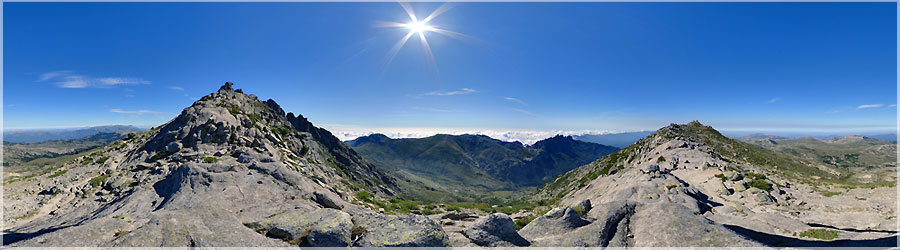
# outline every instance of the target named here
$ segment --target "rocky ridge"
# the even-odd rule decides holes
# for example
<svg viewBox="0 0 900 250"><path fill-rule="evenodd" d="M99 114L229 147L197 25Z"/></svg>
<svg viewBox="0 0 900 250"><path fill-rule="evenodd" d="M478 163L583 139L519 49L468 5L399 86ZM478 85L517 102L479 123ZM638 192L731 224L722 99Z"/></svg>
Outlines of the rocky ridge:
<svg viewBox="0 0 900 250"><path fill-rule="evenodd" d="M896 195L883 195L896 192L895 187L872 188L864 198L852 202L853 196L843 195L828 197L813 191L817 185L824 185L837 178L828 171L798 159L726 138L711 128L695 121L688 124L667 126L632 145L593 163L569 172L542 187L537 198L556 200L559 205L574 206L588 200L595 205L577 217L570 213L554 210L533 221L519 232L535 245L552 246L782 246L884 246L896 241L895 225ZM801 236L817 232L833 233L835 238L810 238ZM803 183L796 178L801 175L818 176L821 182ZM580 218L590 223L574 223ZM559 221L552 224L538 221ZM851 215L857 220L844 219Z"/></svg>
<svg viewBox="0 0 900 250"><path fill-rule="evenodd" d="M71 162L50 168L32 177L4 183L4 245L19 246L351 246L447 246L446 234L435 223L420 215L381 215L353 203L359 202L350 194L358 190L365 190L379 196L391 196L398 193L395 180L364 160L324 129L315 127L302 116L286 113L272 100L262 101L227 83L216 92L203 97L171 121L142 134L124 139L79 157Z"/></svg>

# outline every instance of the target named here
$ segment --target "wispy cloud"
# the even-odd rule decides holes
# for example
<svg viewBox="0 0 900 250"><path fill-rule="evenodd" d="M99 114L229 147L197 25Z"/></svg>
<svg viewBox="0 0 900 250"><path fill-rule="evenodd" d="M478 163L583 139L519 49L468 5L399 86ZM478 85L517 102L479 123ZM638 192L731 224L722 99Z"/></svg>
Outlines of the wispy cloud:
<svg viewBox="0 0 900 250"><path fill-rule="evenodd" d="M150 114L160 114L163 112L148 110L128 110L116 109L112 109L108 111L113 113L132 114L137 115Z"/></svg>
<svg viewBox="0 0 900 250"><path fill-rule="evenodd" d="M897 104L892 104L887 106L889 108L896 108L897 106Z"/></svg>
<svg viewBox="0 0 900 250"><path fill-rule="evenodd" d="M857 109L877 108L883 107L883 104L868 104L866 105L861 105L857 106Z"/></svg>
<svg viewBox="0 0 900 250"><path fill-rule="evenodd" d="M149 84L152 82L139 78L113 77L95 77L73 74L75 72L67 69L62 71L54 71L41 74L36 82L44 82L51 81L60 88L109 88L121 85L128 85Z"/></svg>
<svg viewBox="0 0 900 250"><path fill-rule="evenodd" d="M512 110L516 112L517 112L527 115L531 116L535 116L536 115L528 111L521 109L513 108Z"/></svg>
<svg viewBox="0 0 900 250"><path fill-rule="evenodd" d="M178 91L182 91L186 90L182 87L178 86L171 86L167 88Z"/></svg>
<svg viewBox="0 0 900 250"><path fill-rule="evenodd" d="M528 106L528 104L521 100L516 98L510 97L503 97L503 99L509 101L518 103L525 106Z"/></svg>
<svg viewBox="0 0 900 250"><path fill-rule="evenodd" d="M779 97L775 97L777 98L773 98L766 102L769 104L772 104L777 102L781 100L781 98Z"/></svg>
<svg viewBox="0 0 900 250"><path fill-rule="evenodd" d="M412 107L412 109L417 110L427 111L432 112L439 112L446 113L459 112L458 110L444 109L436 108L418 107Z"/></svg>
<svg viewBox="0 0 900 250"><path fill-rule="evenodd" d="M68 70L62 70L58 71L53 71L41 74L39 77L38 81L45 81L62 76L68 75L69 74L73 72L74 71Z"/></svg>
<svg viewBox="0 0 900 250"><path fill-rule="evenodd" d="M435 91L422 94L425 96L445 96L462 95L474 93L478 92L477 90L468 88L461 88L463 89L452 91L445 92L441 92Z"/></svg>

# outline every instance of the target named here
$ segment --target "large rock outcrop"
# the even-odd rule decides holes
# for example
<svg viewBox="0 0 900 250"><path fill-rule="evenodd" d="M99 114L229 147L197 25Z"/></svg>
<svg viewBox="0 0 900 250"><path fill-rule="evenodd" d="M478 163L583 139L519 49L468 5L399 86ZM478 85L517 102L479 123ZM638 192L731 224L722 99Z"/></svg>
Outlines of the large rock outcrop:
<svg viewBox="0 0 900 250"><path fill-rule="evenodd" d="M508 215L500 213L494 213L477 221L472 227L464 231L464 235L474 243L480 246L495 247L526 246L531 244L516 232L514 223Z"/></svg>
<svg viewBox="0 0 900 250"><path fill-rule="evenodd" d="M408 232L414 235L425 233L434 237L407 241L408 245L441 246L441 228L424 218L385 220L392 223L412 220L399 231L387 225L370 225L363 239L351 239L351 229L371 220L355 219L366 209L353 204L355 191L363 189L382 197L396 195L398 189L394 179L364 160L327 131L314 126L301 116L285 113L272 99L264 102L227 83L217 91L198 100L169 122L144 133L117 141L52 169L54 174L6 183L4 245L19 246L160 246L167 247L190 246L295 246L302 243L311 246L376 245L377 236ZM42 190L51 190L51 194L37 195Z"/></svg>

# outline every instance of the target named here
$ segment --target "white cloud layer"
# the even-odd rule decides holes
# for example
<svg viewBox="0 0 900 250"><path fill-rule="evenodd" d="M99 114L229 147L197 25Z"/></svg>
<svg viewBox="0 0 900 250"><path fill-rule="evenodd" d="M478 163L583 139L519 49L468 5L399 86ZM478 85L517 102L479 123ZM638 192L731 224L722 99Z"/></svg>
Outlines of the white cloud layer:
<svg viewBox="0 0 900 250"><path fill-rule="evenodd" d="M467 134L484 135L496 139L509 142L518 141L529 145L544 139L559 135L610 134L622 133L628 131L596 130L528 130L504 129L453 128L431 127L365 127L341 125L322 125L322 127L328 130L341 140L343 141L355 139L359 137L378 133L383 134L391 138L421 138L431 136L438 134L447 134L456 135Z"/></svg>

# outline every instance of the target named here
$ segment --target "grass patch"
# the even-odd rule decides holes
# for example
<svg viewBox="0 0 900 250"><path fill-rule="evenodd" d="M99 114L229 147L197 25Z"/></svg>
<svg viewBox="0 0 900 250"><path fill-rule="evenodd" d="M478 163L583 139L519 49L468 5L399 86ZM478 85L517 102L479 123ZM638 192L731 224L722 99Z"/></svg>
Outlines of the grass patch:
<svg viewBox="0 0 900 250"><path fill-rule="evenodd" d="M33 216L37 214L37 210L32 210L34 211L29 211L29 212L21 216L16 217L15 220L18 220L28 218Z"/></svg>
<svg viewBox="0 0 900 250"><path fill-rule="evenodd" d="M374 195L365 191L361 191L356 193L356 197L360 200L362 201L371 203L373 201Z"/></svg>
<svg viewBox="0 0 900 250"><path fill-rule="evenodd" d="M723 174L716 174L715 177L720 178L722 182L725 182L727 179L725 175Z"/></svg>
<svg viewBox="0 0 900 250"><path fill-rule="evenodd" d="M60 170L55 173L48 176L48 178L52 178L60 176L68 172L66 171L68 170Z"/></svg>
<svg viewBox="0 0 900 250"><path fill-rule="evenodd" d="M254 124L255 124L262 120L262 119L259 115L255 114L247 114L247 115L253 123Z"/></svg>
<svg viewBox="0 0 900 250"><path fill-rule="evenodd" d="M365 227L357 225L354 225L351 229L351 240L355 240L354 241L358 239L367 232L367 229Z"/></svg>
<svg viewBox="0 0 900 250"><path fill-rule="evenodd" d="M153 155L150 159L151 162L156 161L167 157L172 154L167 151L163 150L164 151L160 151Z"/></svg>
<svg viewBox="0 0 900 250"><path fill-rule="evenodd" d="M102 164L106 162L110 157L108 156L104 156L100 158L95 161L93 162L97 164Z"/></svg>
<svg viewBox="0 0 900 250"><path fill-rule="evenodd" d="M772 183L766 180L768 179L765 175L757 173L750 172L744 174L746 177L752 179L747 184L748 186L757 188L769 192L773 190Z"/></svg>
<svg viewBox="0 0 900 250"><path fill-rule="evenodd" d="M819 191L822 195L826 197L830 197L842 194L842 192L823 191L822 191Z"/></svg>
<svg viewBox="0 0 900 250"><path fill-rule="evenodd" d="M747 183L748 186L757 188L768 192L773 190L772 185L772 184L767 181L759 179L755 179L748 182Z"/></svg>
<svg viewBox="0 0 900 250"><path fill-rule="evenodd" d="M89 184L93 187L95 187L95 188L101 185L109 176L109 174L103 174L105 175L98 176L93 178L89 180Z"/></svg>
<svg viewBox="0 0 900 250"><path fill-rule="evenodd" d="M522 218L521 218L514 221L516 230L519 230L523 228L537 217L533 216L527 216Z"/></svg>
<svg viewBox="0 0 900 250"><path fill-rule="evenodd" d="M228 105L220 103L221 104L216 104L216 106L226 108L229 112L230 114L235 115L242 113L242 111L240 108L233 104L228 104Z"/></svg>
<svg viewBox="0 0 900 250"><path fill-rule="evenodd" d="M219 161L219 159L215 157L206 156L208 157L204 157L203 160L204 163L214 163Z"/></svg>
<svg viewBox="0 0 900 250"><path fill-rule="evenodd" d="M810 229L799 233L799 237L803 237L819 239L824 240L831 240L835 239L839 236L839 232L833 230L821 229Z"/></svg>
<svg viewBox="0 0 900 250"><path fill-rule="evenodd" d="M576 207L572 207L573 210L577 212L580 216L585 216L587 211L585 211L583 207L579 206L574 206Z"/></svg>

